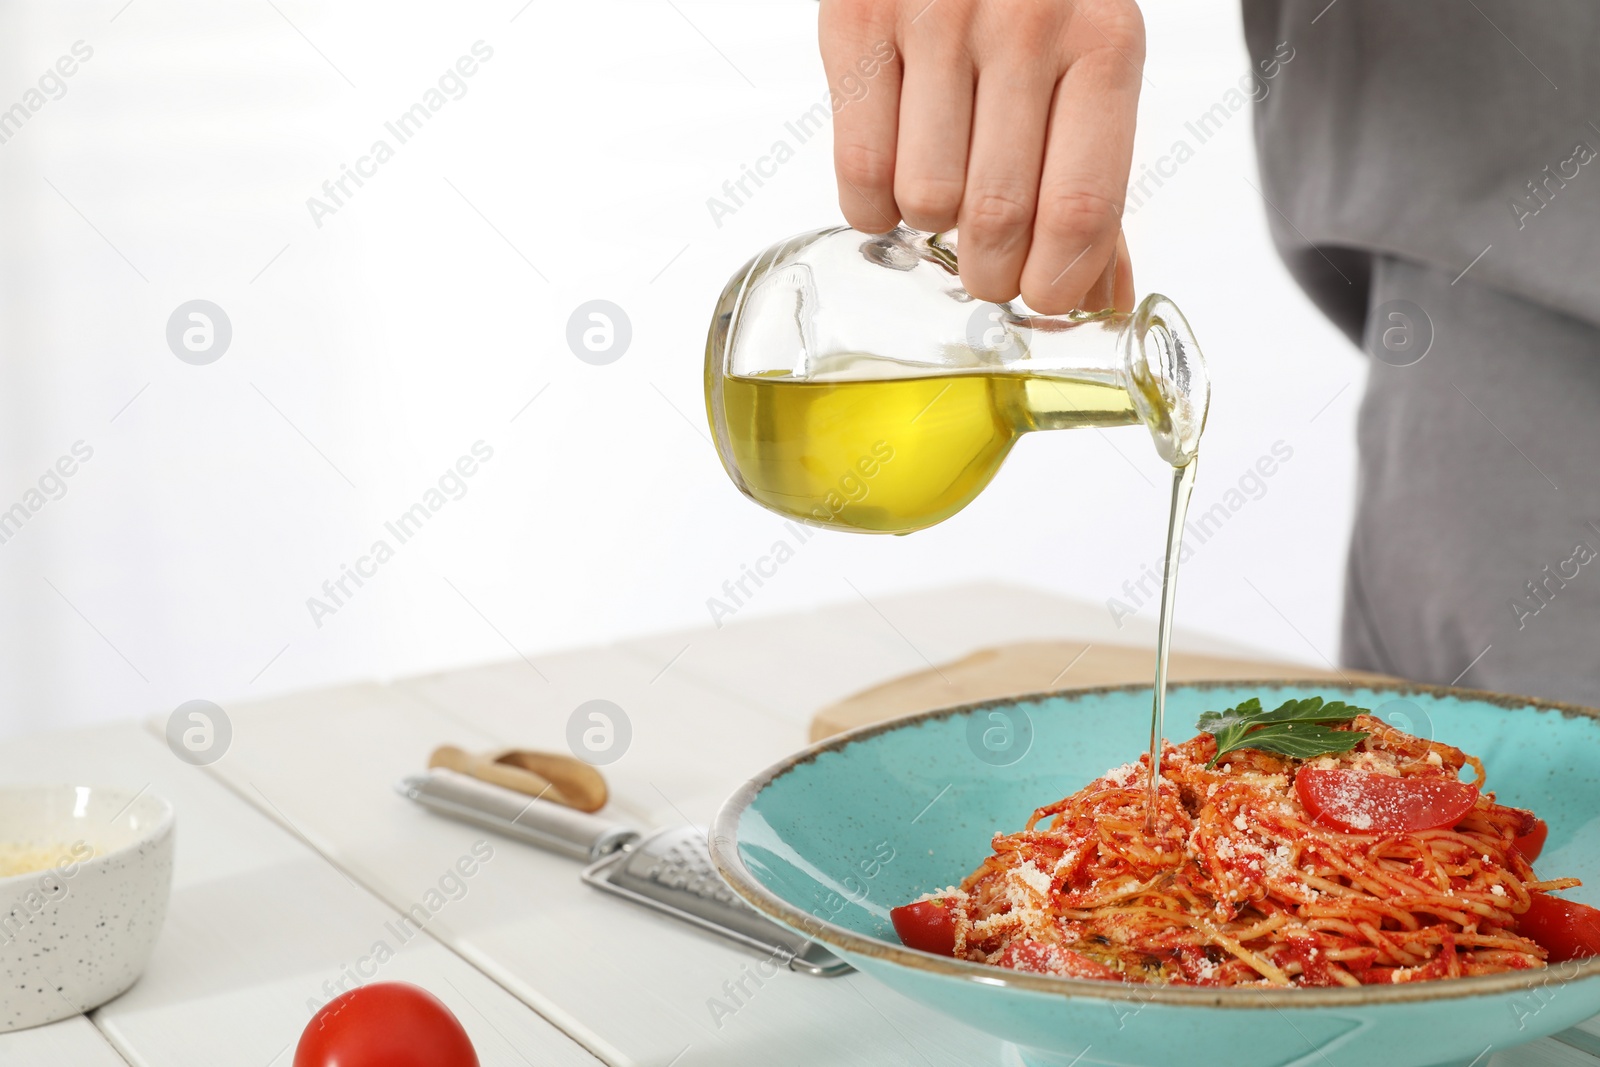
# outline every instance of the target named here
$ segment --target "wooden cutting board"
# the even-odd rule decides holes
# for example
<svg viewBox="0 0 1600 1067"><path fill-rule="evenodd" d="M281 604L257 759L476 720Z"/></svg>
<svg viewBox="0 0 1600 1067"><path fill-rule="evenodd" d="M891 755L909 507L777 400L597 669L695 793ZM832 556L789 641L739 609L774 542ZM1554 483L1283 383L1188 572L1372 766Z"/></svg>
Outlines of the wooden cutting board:
<svg viewBox="0 0 1600 1067"><path fill-rule="evenodd" d="M810 739L816 741L853 728L935 708L1042 691L1151 682L1154 656L1152 649L1111 644L1063 641L1020 642L978 651L959 660L893 679L823 708L811 720ZM1355 671L1339 672L1270 661L1228 658L1173 651L1168 671L1172 682L1219 680L1394 681L1384 676Z"/></svg>

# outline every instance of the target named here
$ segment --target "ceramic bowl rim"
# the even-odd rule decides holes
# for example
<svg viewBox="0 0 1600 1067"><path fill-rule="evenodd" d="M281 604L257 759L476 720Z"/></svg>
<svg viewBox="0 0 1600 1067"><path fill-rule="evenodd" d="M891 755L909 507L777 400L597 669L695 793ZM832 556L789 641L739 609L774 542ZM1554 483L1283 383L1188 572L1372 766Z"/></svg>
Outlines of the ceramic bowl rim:
<svg viewBox="0 0 1600 1067"><path fill-rule="evenodd" d="M736 892L759 911L834 948L922 972L986 985L1072 997L1194 1007L1237 1009L1323 1008L1401 1004L1518 992L1600 975L1600 957L1538 969L1395 985L1296 989L1228 988L1120 983L1017 972L985 964L942 957L860 934L801 911L761 884L747 869L738 850L738 824L758 794L778 779L826 754L892 731L999 706L1040 703L1057 697L1071 701L1099 695L1150 692L1148 682L1032 692L941 707L855 728L813 744L767 768L741 785L722 805L713 822L710 849L713 865ZM1273 679L1215 680L1175 683L1172 689L1318 688L1346 693L1366 690L1403 695L1421 695L1494 704L1511 711L1540 710L1600 721L1600 709L1481 690L1399 682L1333 681L1285 677Z"/></svg>
<svg viewBox="0 0 1600 1067"><path fill-rule="evenodd" d="M0 785L0 798L10 795L38 794L86 787L94 793L119 794L128 797L126 806L113 817L113 822L140 801L149 801L159 806L159 814L148 830L114 848L96 852L87 859L77 862L80 867L99 865L170 835L175 824L175 806L163 796L143 790L134 792L120 786L101 786L70 782ZM53 865L0 877L0 891L13 888L24 880L38 878L57 868Z"/></svg>

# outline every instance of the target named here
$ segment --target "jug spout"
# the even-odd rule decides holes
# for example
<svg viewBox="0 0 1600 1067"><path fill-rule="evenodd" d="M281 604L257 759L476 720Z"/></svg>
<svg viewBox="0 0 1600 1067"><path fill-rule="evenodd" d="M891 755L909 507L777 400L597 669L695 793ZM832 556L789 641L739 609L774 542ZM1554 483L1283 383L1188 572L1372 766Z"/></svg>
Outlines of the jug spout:
<svg viewBox="0 0 1600 1067"><path fill-rule="evenodd" d="M1063 402L1059 414L1048 405L1038 406L1039 429L1069 428L1076 425L1106 425L1117 421L1142 422L1148 427L1160 457L1176 468L1185 466L1194 458L1209 406L1209 380L1201 352L1183 314L1167 296L1149 293L1131 314L1110 310L1054 316L1021 315L1010 305L989 305L1003 337L999 344L1003 362L1043 379L1062 382ZM1109 417L1118 410L1126 411L1126 420ZM1089 404L1090 385L1099 402Z"/></svg>
<svg viewBox="0 0 1600 1067"><path fill-rule="evenodd" d="M1163 458L1174 467L1185 467L1194 459L1208 413L1210 384L1203 357L1185 317L1167 297L1152 293L1143 300L1130 318L1123 340L1133 383L1135 400Z"/></svg>

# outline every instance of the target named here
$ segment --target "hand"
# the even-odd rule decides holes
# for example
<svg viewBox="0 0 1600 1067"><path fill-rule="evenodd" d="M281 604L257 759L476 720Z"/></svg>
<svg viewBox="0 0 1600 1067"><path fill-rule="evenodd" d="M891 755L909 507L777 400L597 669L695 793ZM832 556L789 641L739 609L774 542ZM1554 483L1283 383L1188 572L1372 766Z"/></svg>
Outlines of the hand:
<svg viewBox="0 0 1600 1067"><path fill-rule="evenodd" d="M819 33L825 69L836 98L835 159L841 207L851 226L866 232L884 232L901 221L918 230L939 231L959 226L962 282L979 299L1000 302L1019 296L1041 314L1133 304L1131 268L1120 229L1144 58L1143 19L1134 0L822 0Z"/></svg>

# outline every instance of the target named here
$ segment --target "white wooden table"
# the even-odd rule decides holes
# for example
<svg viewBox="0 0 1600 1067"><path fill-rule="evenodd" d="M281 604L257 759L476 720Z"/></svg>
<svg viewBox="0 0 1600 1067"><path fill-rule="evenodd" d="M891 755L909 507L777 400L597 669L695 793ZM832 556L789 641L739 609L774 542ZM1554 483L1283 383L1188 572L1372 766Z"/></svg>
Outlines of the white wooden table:
<svg viewBox="0 0 1600 1067"><path fill-rule="evenodd" d="M173 757L153 722L23 739L0 748L0 778L8 782L78 780L152 790L178 807L177 865L171 909L148 973L130 992L86 1017L0 1037L0 1063L8 1067L114 1067L119 1064L283 1067L323 988L384 942L396 954L371 977L413 981L441 997L463 1021L486 1065L822 1065L975 1065L1004 1063L1001 1043L908 1002L861 975L827 981L783 972L719 1026L706 1005L750 958L730 946L582 886L575 863L431 815L396 796L391 786L441 742L564 749L566 720L579 703L601 697L621 706L633 725L631 748L605 771L614 789L611 815L646 826L706 820L738 782L803 744L811 711L867 685L998 642L1036 637L1149 641L1148 629L1113 630L1103 609L1009 587L977 586L914 594L405 680L388 685L360 684L227 709L235 734L225 757L206 769ZM1600 1024L1485 1058L1492 1067L1600 1066ZM482 838L494 854L410 941L400 942L389 924L419 901ZM1180 647L1228 655L1249 651L1184 634Z"/></svg>

